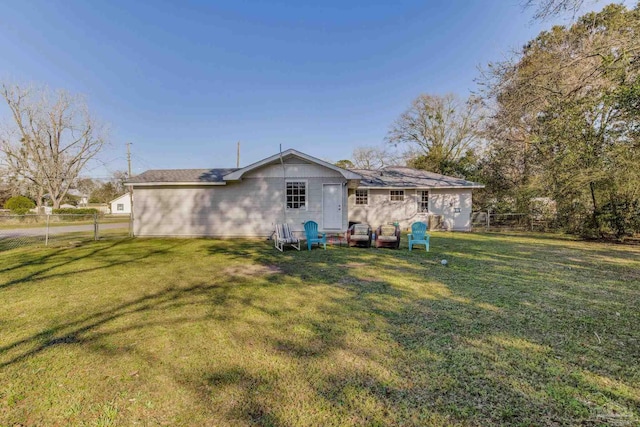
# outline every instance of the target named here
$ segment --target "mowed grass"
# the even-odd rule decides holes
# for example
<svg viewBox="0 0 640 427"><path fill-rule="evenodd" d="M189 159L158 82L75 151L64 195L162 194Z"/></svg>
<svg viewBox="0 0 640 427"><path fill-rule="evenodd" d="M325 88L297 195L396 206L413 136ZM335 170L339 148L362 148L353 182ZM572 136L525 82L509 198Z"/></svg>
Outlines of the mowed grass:
<svg viewBox="0 0 640 427"><path fill-rule="evenodd" d="M66 248L26 248L0 252L0 425L71 425L308 426L331 425L640 425L640 247L583 242L546 235L457 234L435 233L431 252L401 250L344 248L280 253L265 241L140 239L107 240ZM444 257L450 262L447 268L439 263Z"/></svg>

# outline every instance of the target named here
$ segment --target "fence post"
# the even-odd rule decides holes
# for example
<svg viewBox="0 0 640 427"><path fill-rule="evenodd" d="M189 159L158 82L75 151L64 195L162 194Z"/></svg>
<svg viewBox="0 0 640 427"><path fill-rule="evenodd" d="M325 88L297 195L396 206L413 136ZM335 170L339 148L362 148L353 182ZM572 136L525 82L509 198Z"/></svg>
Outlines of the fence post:
<svg viewBox="0 0 640 427"><path fill-rule="evenodd" d="M50 216L48 213L46 216L46 224L45 241L45 246L48 246L49 230L49 222Z"/></svg>
<svg viewBox="0 0 640 427"><path fill-rule="evenodd" d="M94 213L94 239L96 242L99 238L98 221L98 217L97 213Z"/></svg>
<svg viewBox="0 0 640 427"><path fill-rule="evenodd" d="M486 227L486 231L489 231L490 227L490 209L488 209L487 212Z"/></svg>

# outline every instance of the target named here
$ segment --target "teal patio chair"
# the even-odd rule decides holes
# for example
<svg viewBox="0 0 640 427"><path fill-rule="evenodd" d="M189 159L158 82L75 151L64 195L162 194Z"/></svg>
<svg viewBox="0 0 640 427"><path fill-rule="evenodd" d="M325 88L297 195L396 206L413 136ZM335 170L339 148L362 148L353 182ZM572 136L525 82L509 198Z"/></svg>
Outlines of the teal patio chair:
<svg viewBox="0 0 640 427"><path fill-rule="evenodd" d="M426 233L427 229L427 225L422 222L414 222L411 227L411 234L408 234L408 241L409 251L411 251L414 244L420 244L425 245L426 251L429 251L429 247L430 235Z"/></svg>
<svg viewBox="0 0 640 427"><path fill-rule="evenodd" d="M304 227L306 236L308 250L310 251L312 247L312 244L317 243L318 245L323 244L326 251L326 233L318 233L318 224L313 221L308 221L304 223Z"/></svg>

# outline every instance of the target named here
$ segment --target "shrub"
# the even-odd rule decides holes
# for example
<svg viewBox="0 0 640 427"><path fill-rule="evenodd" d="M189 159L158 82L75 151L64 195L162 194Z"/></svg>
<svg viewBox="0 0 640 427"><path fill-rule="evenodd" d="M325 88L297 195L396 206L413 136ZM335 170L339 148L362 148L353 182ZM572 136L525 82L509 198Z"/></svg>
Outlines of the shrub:
<svg viewBox="0 0 640 427"><path fill-rule="evenodd" d="M35 208L35 203L30 199L26 197L22 196L15 196L8 199L4 205L5 209L8 209L12 211L12 213L22 215L26 214L31 209Z"/></svg>
<svg viewBox="0 0 640 427"><path fill-rule="evenodd" d="M30 209L26 208L16 208L12 210L11 209L12 214L19 215L25 215L30 212Z"/></svg>

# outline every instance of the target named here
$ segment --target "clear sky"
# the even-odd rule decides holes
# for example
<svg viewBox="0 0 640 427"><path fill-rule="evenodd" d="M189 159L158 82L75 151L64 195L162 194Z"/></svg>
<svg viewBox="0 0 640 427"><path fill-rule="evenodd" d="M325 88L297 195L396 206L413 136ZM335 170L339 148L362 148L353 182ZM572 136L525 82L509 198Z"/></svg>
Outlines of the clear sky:
<svg viewBox="0 0 640 427"><path fill-rule="evenodd" d="M100 156L104 166L92 165L88 175L99 176L126 169L125 142L132 142L134 173L153 168L235 167L236 141L241 141L241 166L279 152L277 147L293 148L327 160L348 159L356 146L381 144L390 125L419 93L444 94L451 91L466 97L474 88L479 66L502 58L552 24L530 23L531 13L522 11L519 0L373 1L206 1L31 1L5 1L0 16L0 79L23 83L34 82L85 94L93 114L110 125L110 144Z"/></svg>

